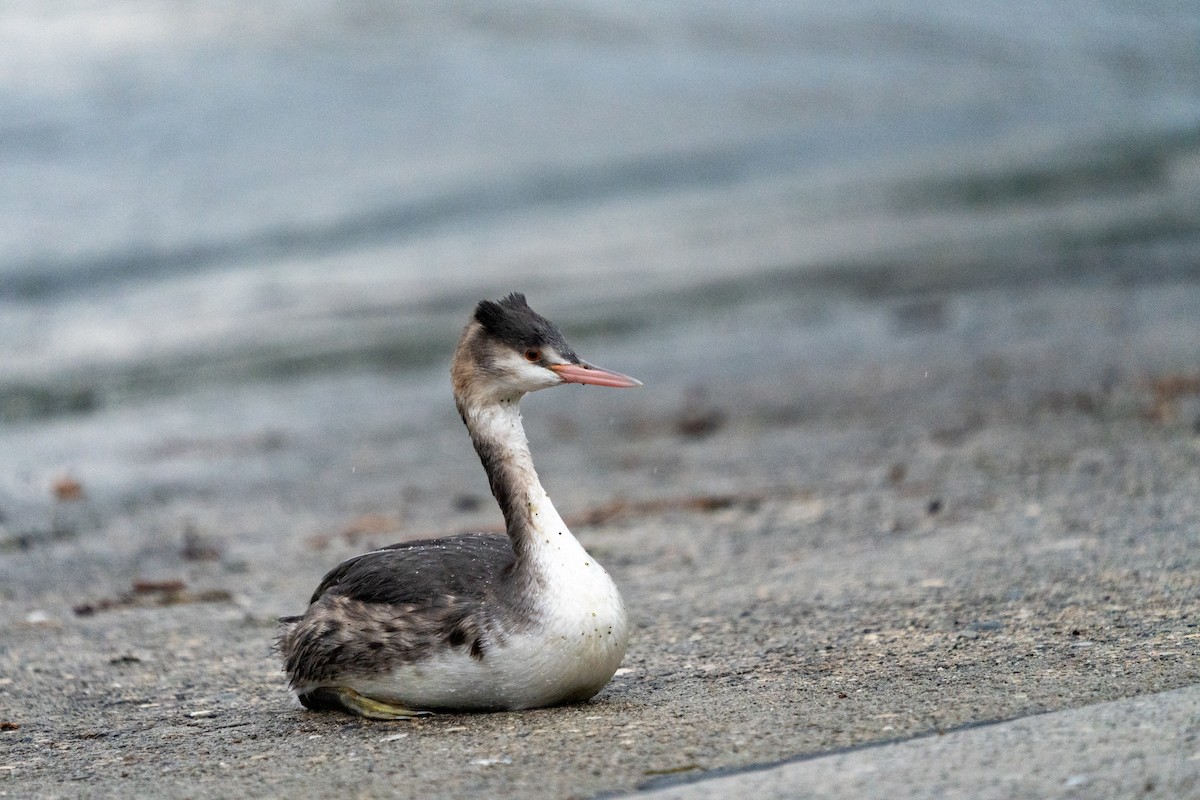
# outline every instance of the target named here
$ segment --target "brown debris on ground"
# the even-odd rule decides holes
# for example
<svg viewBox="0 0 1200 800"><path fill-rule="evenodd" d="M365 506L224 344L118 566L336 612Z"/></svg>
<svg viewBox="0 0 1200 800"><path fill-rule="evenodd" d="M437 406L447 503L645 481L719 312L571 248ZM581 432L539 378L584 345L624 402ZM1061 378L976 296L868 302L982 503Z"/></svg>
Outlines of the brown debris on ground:
<svg viewBox="0 0 1200 800"><path fill-rule="evenodd" d="M84 499L84 495L83 485L79 480L69 475L63 475L54 480L51 486L51 491L55 499L64 502L74 502Z"/></svg>
<svg viewBox="0 0 1200 800"><path fill-rule="evenodd" d="M1150 387L1153 394L1152 404L1147 413L1148 418L1155 422L1164 423L1172 421L1177 415L1181 399L1192 396L1200 396L1200 373L1174 373L1157 377L1150 381Z"/></svg>
<svg viewBox="0 0 1200 800"><path fill-rule="evenodd" d="M72 609L77 616L89 616L100 612L120 609L170 606L197 603L223 603L232 601L232 593L223 589L210 589L195 591L188 590L184 581L176 579L168 580L137 580L132 583L130 591L124 593L115 598L104 598L97 601L74 605Z"/></svg>
<svg viewBox="0 0 1200 800"><path fill-rule="evenodd" d="M603 525L617 519L656 515L671 511L709 512L737 507L754 508L765 500L791 496L800 496L805 493L795 490L777 492L751 492L732 494L707 494L662 498L642 501L619 499L570 516L568 520L568 525L583 527Z"/></svg>

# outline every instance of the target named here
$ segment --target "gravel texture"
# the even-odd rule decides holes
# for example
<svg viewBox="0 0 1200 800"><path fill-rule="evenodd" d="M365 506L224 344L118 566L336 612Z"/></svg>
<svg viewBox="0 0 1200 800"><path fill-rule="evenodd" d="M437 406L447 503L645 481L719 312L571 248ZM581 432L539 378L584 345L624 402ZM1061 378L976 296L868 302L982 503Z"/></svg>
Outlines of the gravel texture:
<svg viewBox="0 0 1200 800"><path fill-rule="evenodd" d="M647 381L637 393L547 391L525 405L535 457L565 517L622 588L634 623L629 652L617 677L593 702L575 707L385 723L305 711L289 695L272 648L276 615L297 612L325 569L373 543L497 524L447 395L415 388L406 430L385 434L404 389L326 406L331 434L320 441L289 432L208 430L137 452L160 482L93 493L89 474L72 474L81 486L47 485L46 524L4 528L0 580L0 797L587 797L655 787L726 771L1192 686L1200 677L1200 283L1173 282L1043 283L869 296L839 293L733 298L698 321L593 338L580 353ZM80 440L113 419L102 414L54 423ZM280 408L307 390L283 387Z"/></svg>

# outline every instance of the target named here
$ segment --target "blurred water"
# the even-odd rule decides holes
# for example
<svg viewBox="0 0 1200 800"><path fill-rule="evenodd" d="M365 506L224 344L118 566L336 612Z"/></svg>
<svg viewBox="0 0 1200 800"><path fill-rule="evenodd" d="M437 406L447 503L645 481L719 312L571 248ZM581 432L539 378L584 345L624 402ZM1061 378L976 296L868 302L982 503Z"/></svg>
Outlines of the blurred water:
<svg viewBox="0 0 1200 800"><path fill-rule="evenodd" d="M1195 240L1200 223L1200 6L1164 0L769 2L423 2L79 2L0 4L0 415L12 421L90 409L180 385L344 368L346 364L426 365L438 357L472 299L516 287L580 311L576 323L602 326L635 298L654 295L665 318L680 289L783 272L800 275L880 262L965 270L1010 254L1160 238Z"/></svg>
<svg viewBox="0 0 1200 800"><path fill-rule="evenodd" d="M661 420L700 382L732 403L742 384L788 399L809 360L838 364L884 359L901 347L871 292L1096 274L1149 281L1200 267L1200 5L1169 0L869 0L858 2L515 0L497 3L180 0L0 2L0 551L68 539L83 577L171 548L191 519L239 542L271 546L396 501L415 529L440 530L455 495L487 493L449 401L445 361L474 300L520 288L566 331L582 354L647 379L646 391L598 398L579 392L532 401L535 440L550 426L590 430L592 446L547 452L556 490L598 497L643 492L674 478L613 468L631 410ZM37 583L44 568L37 547L27 559L5 559L8 579ZM85 503L56 502L53 487L64 474L82 482ZM1161 352L1186 351L1195 334L1176 330ZM772 480L789 481L786 443ZM1145 302L1171 303L1165 289Z"/></svg>

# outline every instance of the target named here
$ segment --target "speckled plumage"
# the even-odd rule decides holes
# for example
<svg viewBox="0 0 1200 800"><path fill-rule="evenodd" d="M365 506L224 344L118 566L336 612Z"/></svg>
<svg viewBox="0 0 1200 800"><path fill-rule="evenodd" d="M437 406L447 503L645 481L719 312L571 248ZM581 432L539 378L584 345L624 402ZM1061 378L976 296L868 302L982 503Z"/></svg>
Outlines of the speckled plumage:
<svg viewBox="0 0 1200 800"><path fill-rule="evenodd" d="M632 387L637 381L583 364L551 323L530 310L522 295L513 294L498 302L481 301L458 346L452 369L455 400L506 521L507 535L474 534L399 544L348 559L325 575L303 616L286 618L279 645L293 690L308 708L347 710L365 715L404 716L423 711L516 709L585 700L607 683L624 655L627 627L623 603L611 579L572 536L540 484L527 447L517 403L524 393L569 381Z"/></svg>
<svg viewBox="0 0 1200 800"><path fill-rule="evenodd" d="M329 572L313 594L308 612L284 635L285 668L295 685L332 683L349 674L378 672L395 663L416 663L440 648L462 648L477 660L504 641L509 631L496 625L501 618L510 630L520 630L531 624L530 610L520 605L521 583L511 578L515 557L508 536L483 533L404 543L351 558ZM504 607L504 615L486 611Z"/></svg>

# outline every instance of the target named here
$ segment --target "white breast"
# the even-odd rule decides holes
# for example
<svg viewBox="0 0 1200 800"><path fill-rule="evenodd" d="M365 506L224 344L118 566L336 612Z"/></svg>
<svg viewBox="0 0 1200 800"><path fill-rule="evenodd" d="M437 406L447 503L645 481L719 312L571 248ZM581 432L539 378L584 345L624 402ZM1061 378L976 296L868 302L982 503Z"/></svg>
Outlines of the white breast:
<svg viewBox="0 0 1200 800"><path fill-rule="evenodd" d="M488 650L482 659L472 658L465 647L450 648L414 664L400 665L383 674L356 679L354 688L362 694L415 709L522 709L588 699L606 685L618 668L626 650L628 628L624 604L612 579L570 533L544 492L530 507L538 536L531 553L539 579L534 600L538 624L527 630L510 633L501 644Z"/></svg>

